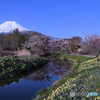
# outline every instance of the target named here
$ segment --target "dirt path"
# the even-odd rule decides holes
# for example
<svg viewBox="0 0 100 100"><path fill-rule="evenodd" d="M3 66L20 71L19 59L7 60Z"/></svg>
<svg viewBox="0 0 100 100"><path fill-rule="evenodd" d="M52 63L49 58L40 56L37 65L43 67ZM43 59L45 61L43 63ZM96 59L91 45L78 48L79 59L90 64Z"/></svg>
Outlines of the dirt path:
<svg viewBox="0 0 100 100"><path fill-rule="evenodd" d="M82 55L78 54L74 54L72 55L84 56L92 57L96 57L96 56L92 54ZM72 54L67 54L70 55ZM100 55L99 54L99 56L100 56Z"/></svg>

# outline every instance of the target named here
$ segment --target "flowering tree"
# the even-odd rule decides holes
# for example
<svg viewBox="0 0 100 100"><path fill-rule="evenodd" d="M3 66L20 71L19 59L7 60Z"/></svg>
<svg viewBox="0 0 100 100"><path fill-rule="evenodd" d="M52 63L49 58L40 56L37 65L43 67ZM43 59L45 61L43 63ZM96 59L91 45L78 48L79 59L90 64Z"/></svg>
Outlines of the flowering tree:
<svg viewBox="0 0 100 100"><path fill-rule="evenodd" d="M68 40L66 39L53 39L55 40L50 40L49 43L49 52L52 53L57 53L55 52L63 53L67 53L67 48Z"/></svg>
<svg viewBox="0 0 100 100"><path fill-rule="evenodd" d="M26 43L22 45L27 48L29 48L32 52L34 54L39 55L43 55L55 53L57 52L62 54L67 53L70 51L72 54L74 49L75 49L75 47L76 49L80 41L80 38L79 37L75 37L71 38L71 42L70 39L50 39L50 37L48 36L46 36L42 34L37 32L33 32L30 37L28 41L24 42Z"/></svg>
<svg viewBox="0 0 100 100"><path fill-rule="evenodd" d="M22 45L25 46L23 47L30 48L31 52L35 54L36 55L46 55L44 54L48 53L48 48L49 50L48 45L49 39L50 37L49 36L45 36L40 34L34 34L30 36L29 40L25 42L26 43Z"/></svg>
<svg viewBox="0 0 100 100"><path fill-rule="evenodd" d="M83 50L89 50L93 52L94 54L95 52L96 58L98 58L100 49L100 36L99 36L96 34L92 35L85 36L83 45L82 46Z"/></svg>

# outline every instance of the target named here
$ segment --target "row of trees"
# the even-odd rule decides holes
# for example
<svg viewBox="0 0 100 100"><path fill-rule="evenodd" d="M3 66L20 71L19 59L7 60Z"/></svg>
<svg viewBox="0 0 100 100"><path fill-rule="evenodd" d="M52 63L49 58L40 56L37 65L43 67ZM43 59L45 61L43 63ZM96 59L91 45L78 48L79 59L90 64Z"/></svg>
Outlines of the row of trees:
<svg viewBox="0 0 100 100"><path fill-rule="evenodd" d="M31 48L30 49L34 54L39 55L44 55L48 53L53 53L58 52L64 54L62 53L66 53L71 52L69 53L73 54L73 52L77 52L79 48L82 48L83 50L83 52L91 53L95 53L96 57L100 56L99 55L100 49L100 36L96 34L92 35L85 36L84 39L84 41L81 37L77 36L75 37L74 35L72 38L66 39L55 39L53 40L49 38L51 37L40 34L36 35L38 34L35 34L31 35L31 36L28 41L27 40L23 46L27 48Z"/></svg>
<svg viewBox="0 0 100 100"><path fill-rule="evenodd" d="M69 39L55 39L53 40L49 38L51 37L40 34L32 34L30 38L29 36L29 40L24 43L26 44L23 44L23 47L25 47L31 50L31 52L37 55L44 55L52 53L54 53L58 52L64 54L62 53L66 53L71 52L73 55L73 51L74 53L76 49L77 52L77 50L80 46L82 39L83 38L76 36L78 37L73 37Z"/></svg>
<svg viewBox="0 0 100 100"><path fill-rule="evenodd" d="M12 32L14 33L5 34L7 35L3 34L0 34L0 50L17 50L19 47L21 50L22 46L21 44L25 43L25 40L26 42L29 38L30 34L26 32L23 33L18 31L18 29L16 29Z"/></svg>
<svg viewBox="0 0 100 100"><path fill-rule="evenodd" d="M77 52L79 48L82 48L84 52L89 52L87 53L91 52L96 54L96 57L98 57L100 50L100 36L96 34L92 35L85 36L83 41L81 37L77 36L75 37L74 35L72 38L66 39L68 38L64 39L50 39L50 36L46 36L40 33L36 32L28 31L30 32L25 32L23 33L18 31L18 29L16 29L12 32L14 33L3 35L5 34L0 34L0 52L2 48L2 50L7 50L11 48L11 49L16 50L19 48L21 49L23 47L29 49L33 54L40 55L45 55L58 52L59 53L63 54L64 53L69 53L69 51L72 55L74 53L72 52Z"/></svg>

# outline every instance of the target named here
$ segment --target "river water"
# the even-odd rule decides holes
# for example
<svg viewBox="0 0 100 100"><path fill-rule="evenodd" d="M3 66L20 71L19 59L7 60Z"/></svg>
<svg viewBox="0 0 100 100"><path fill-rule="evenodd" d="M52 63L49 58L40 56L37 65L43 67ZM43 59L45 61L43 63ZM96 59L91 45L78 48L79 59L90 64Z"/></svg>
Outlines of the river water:
<svg viewBox="0 0 100 100"><path fill-rule="evenodd" d="M47 88L53 84L55 80L58 80L59 79L68 72L72 65L71 65L67 63L67 64L53 58L49 58L50 60L50 62L42 67L41 69L35 72L31 71L25 74L23 74L17 77L4 80L0 80L0 100L31 100L36 97L36 93L37 91L42 89L43 88Z"/></svg>

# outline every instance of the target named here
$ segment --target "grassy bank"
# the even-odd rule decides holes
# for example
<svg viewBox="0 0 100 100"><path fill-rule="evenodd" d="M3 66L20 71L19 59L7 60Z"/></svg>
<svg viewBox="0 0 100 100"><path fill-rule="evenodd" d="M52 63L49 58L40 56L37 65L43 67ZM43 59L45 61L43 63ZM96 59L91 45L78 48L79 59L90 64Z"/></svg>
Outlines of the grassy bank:
<svg viewBox="0 0 100 100"><path fill-rule="evenodd" d="M35 70L39 69L40 68L49 61L45 58L41 57L36 57L33 55L31 56L17 57L10 57L0 58L0 79L5 79L10 77L15 76L28 71L32 69Z"/></svg>
<svg viewBox="0 0 100 100"><path fill-rule="evenodd" d="M70 91L79 92L88 92L86 93L91 92L98 92L100 98L100 72L99 74L100 70L100 61L97 62L97 59L95 58L83 56L69 55L59 55L59 57L56 56L56 58L58 58L62 60L63 58L65 62L66 61L68 61L65 59L71 59L77 63L72 64L74 65L73 66L68 73L59 80L55 81L53 85L47 89L46 89L39 91L38 92L38 97L34 100L63 100L65 97L67 100L71 100L70 93ZM76 96L75 95L74 100L95 100L96 98L96 97ZM61 98L63 99L60 99Z"/></svg>

